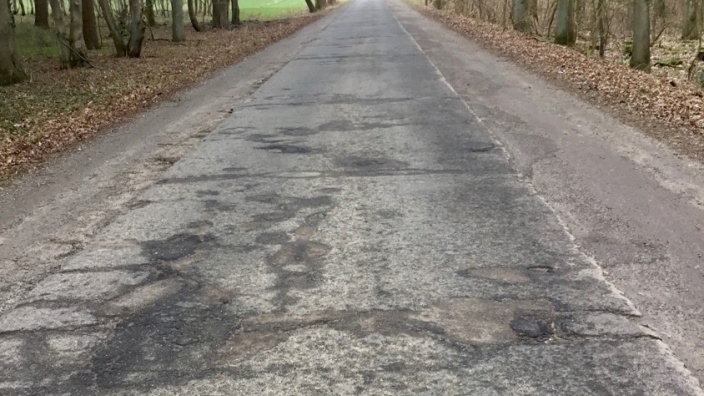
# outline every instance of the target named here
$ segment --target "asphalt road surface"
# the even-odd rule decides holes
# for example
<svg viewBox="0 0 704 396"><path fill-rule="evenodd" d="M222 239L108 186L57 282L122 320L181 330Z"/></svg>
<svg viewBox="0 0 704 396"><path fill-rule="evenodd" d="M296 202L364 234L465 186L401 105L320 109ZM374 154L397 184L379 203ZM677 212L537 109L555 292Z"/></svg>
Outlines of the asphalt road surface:
<svg viewBox="0 0 704 396"><path fill-rule="evenodd" d="M58 258L51 274L41 279L0 316L0 394L211 395L436 395L702 395L698 382L653 331L633 320L639 310L604 277L597 263L583 252L558 216L519 173L487 127L452 88L391 11L400 5L379 0L358 0L335 12L332 21L213 131L78 249Z"/></svg>

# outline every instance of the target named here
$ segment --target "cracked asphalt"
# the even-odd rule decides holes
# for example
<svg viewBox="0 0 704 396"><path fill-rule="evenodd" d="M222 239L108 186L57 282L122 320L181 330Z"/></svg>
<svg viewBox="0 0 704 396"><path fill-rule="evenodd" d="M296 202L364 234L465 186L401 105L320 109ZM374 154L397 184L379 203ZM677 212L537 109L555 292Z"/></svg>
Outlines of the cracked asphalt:
<svg viewBox="0 0 704 396"><path fill-rule="evenodd" d="M218 126L83 244L57 257L54 268L0 315L0 393L11 395L58 394L93 395L405 395L703 395L698 382L653 331L634 320L640 311L605 278L597 262L582 251L560 218L511 163L505 149L455 91L395 17L400 5L390 0L358 0L337 11L330 23Z"/></svg>

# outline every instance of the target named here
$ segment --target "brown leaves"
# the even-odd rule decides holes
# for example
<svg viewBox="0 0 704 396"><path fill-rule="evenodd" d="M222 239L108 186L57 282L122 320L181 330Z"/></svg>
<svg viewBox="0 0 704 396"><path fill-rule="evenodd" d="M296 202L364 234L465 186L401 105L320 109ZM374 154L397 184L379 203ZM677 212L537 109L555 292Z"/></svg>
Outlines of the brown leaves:
<svg viewBox="0 0 704 396"><path fill-rule="evenodd" d="M215 30L199 33L189 29L186 43L173 44L167 40L146 41L142 59L115 58L108 50L89 54L96 69L57 70L57 59L25 59L25 67L31 74L31 80L14 86L0 88L0 180L20 171L33 168L42 163L49 155L62 151L91 136L102 129L153 105L177 90L202 79L211 73L259 51L269 44L293 33L322 15L314 14L267 22L249 22L232 31ZM154 28L156 39L170 38L170 27Z"/></svg>
<svg viewBox="0 0 704 396"><path fill-rule="evenodd" d="M617 63L617 58L603 60L583 53L577 50L528 37L509 29L505 30L500 26L460 16L446 10L441 11L417 6L419 11L439 21L490 50L508 58L518 64L551 80L558 81L590 101L603 105L629 121L637 124L647 133L670 144L678 150L700 160L704 160L704 99L700 90L680 76L673 76L672 71L662 71L660 76L632 70L625 65Z"/></svg>

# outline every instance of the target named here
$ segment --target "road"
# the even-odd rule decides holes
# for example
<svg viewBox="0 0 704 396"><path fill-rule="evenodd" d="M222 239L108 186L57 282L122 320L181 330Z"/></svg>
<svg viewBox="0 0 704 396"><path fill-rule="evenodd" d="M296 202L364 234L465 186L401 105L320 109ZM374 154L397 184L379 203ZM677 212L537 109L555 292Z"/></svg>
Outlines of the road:
<svg viewBox="0 0 704 396"><path fill-rule="evenodd" d="M398 20L408 9L394 0L358 0L335 12L299 51L199 143L129 201L117 204L116 214L69 250L52 256L50 269L11 300L0 316L0 389L3 394L207 395L420 394L483 395L703 395L698 382L654 331L640 324L638 308L605 277L598 262L584 252L558 212L539 193L482 115L454 90L438 68Z"/></svg>

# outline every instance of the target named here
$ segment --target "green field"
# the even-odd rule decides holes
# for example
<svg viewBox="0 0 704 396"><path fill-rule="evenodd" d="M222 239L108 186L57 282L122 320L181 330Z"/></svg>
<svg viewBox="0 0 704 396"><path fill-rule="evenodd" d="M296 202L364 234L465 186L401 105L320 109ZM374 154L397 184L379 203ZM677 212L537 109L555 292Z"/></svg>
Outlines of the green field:
<svg viewBox="0 0 704 396"><path fill-rule="evenodd" d="M306 0L239 0L239 4L241 11L242 20L253 19L267 20L289 16L290 14L308 10L305 1Z"/></svg>
<svg viewBox="0 0 704 396"><path fill-rule="evenodd" d="M51 30L36 29L33 25L34 15L18 16L16 18L16 37L19 56L26 58L43 57L58 57L59 50L55 35ZM243 21L252 20L269 20L287 17L297 13L307 12L306 0L238 0L241 12L240 16ZM104 21L99 17L98 22L103 39L103 51L112 51L112 46L108 36L108 31ZM170 19L157 15L157 23L162 26L170 24ZM204 18L200 13L198 19L206 24L212 19L209 15ZM187 16L187 10L184 4L184 22L186 26L191 26Z"/></svg>

